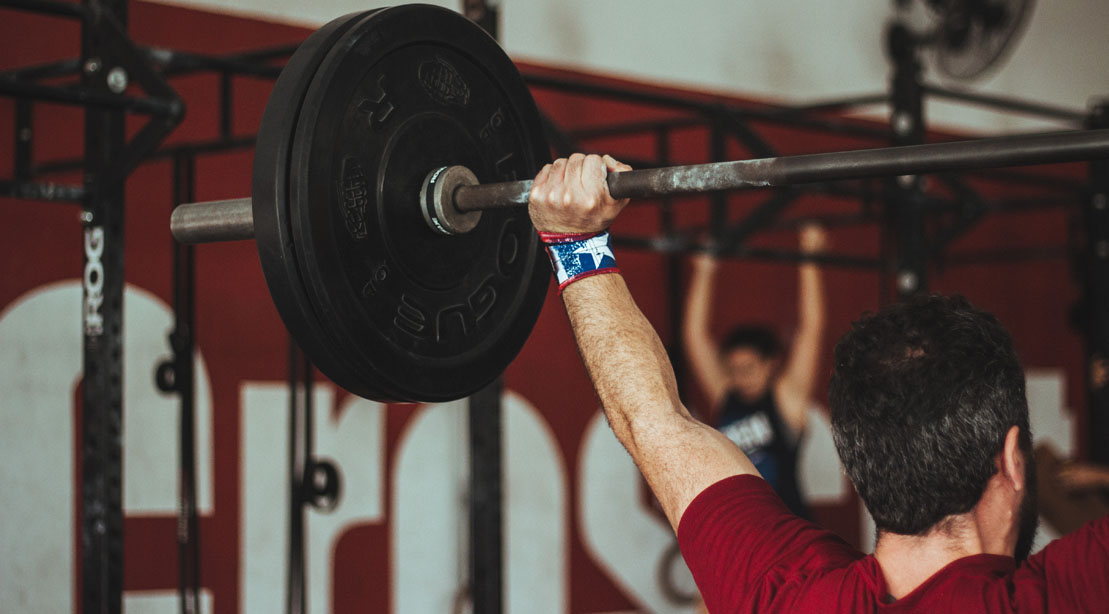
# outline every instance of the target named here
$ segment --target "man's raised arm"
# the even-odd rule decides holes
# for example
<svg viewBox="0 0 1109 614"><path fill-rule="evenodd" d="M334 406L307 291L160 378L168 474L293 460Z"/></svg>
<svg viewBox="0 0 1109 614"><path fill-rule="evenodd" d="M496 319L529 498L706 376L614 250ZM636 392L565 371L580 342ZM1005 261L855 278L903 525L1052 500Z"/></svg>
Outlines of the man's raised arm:
<svg viewBox="0 0 1109 614"><path fill-rule="evenodd" d="M605 230L627 202L612 200L604 180L607 172L629 169L611 158L577 154L544 167L536 178L528 206L535 227L551 247L556 262L561 254L590 252L597 255L596 268L577 269L572 263L559 273L561 293L581 355L615 435L626 448L649 483L675 530L691 499L712 484L733 475L758 473L740 449L717 431L693 419L679 399L672 366L655 331L634 302L622 277L610 266L604 267L607 243L591 235Z"/></svg>

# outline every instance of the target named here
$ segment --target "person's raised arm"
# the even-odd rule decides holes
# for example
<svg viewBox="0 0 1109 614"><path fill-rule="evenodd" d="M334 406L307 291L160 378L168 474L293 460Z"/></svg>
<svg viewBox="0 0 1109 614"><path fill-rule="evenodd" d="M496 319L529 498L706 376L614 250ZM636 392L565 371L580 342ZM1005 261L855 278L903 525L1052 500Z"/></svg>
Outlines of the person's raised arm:
<svg viewBox="0 0 1109 614"><path fill-rule="evenodd" d="M1080 492L1092 490L1109 489L1109 467L1080 461L1071 461L1063 464L1058 473L1058 477L1064 489L1073 492Z"/></svg>
<svg viewBox="0 0 1109 614"><path fill-rule="evenodd" d="M822 275L819 267L812 262L804 262L799 266L798 327L790 349L786 365L776 384L777 400L784 420L795 434L799 434L805 428L807 407L810 402L815 384L825 326L826 299ZM807 254L820 254L826 249L827 240L823 228L813 225L802 227L800 238L801 252Z"/></svg>
<svg viewBox="0 0 1109 614"><path fill-rule="evenodd" d="M682 330L683 346L695 377L709 403L707 415L712 419L713 413L722 401L728 386L727 377L720 359L717 345L710 332L711 308L714 291L714 282L718 264L714 256L708 255L701 255L694 258L692 279L687 292Z"/></svg>
<svg viewBox="0 0 1109 614"><path fill-rule="evenodd" d="M672 366L655 331L634 302L622 277L617 274L595 274L597 270L569 278L561 287L562 297L582 359L599 397L610 426L642 472L675 529L691 499L713 483L734 474L758 474L754 466L736 446L717 431L693 419L679 399ZM535 227L546 242L584 238L606 229L627 202L614 200L607 191L606 172L629 169L611 158L577 154L546 166L537 176L530 196L529 211ZM583 243L574 250L593 249Z"/></svg>

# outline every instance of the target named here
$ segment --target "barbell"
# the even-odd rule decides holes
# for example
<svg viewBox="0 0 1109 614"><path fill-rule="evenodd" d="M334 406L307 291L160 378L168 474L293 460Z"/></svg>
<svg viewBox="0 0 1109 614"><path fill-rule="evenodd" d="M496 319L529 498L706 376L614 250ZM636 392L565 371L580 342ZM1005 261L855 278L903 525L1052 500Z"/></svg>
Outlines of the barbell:
<svg viewBox="0 0 1109 614"><path fill-rule="evenodd" d="M536 321L549 285L549 265L525 209L532 178L550 156L534 101L510 58L482 29L453 11L429 5L407 5L347 15L333 20L309 36L292 55L275 84L258 131L250 198L178 205L171 216L171 231L178 242L193 243L254 238L267 284L285 326L319 369L339 386L374 400L436 402L469 396L498 376L518 354ZM614 198L631 198L874 177L1109 158L1109 130L1090 130L647 169L609 174L607 182Z"/></svg>

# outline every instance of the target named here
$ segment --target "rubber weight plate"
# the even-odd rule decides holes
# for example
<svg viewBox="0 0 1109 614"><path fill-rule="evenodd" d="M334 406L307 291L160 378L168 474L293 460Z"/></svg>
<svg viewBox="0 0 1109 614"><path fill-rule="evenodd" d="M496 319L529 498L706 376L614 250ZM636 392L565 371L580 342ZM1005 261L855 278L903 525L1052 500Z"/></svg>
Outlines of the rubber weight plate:
<svg viewBox="0 0 1109 614"><path fill-rule="evenodd" d="M424 177L433 169L449 165L467 165L483 183L532 177L550 157L534 102L512 62L484 31L457 13L434 6L408 5L380 10L346 29L319 65L302 102L289 155L289 217L296 260L316 320L322 325L327 352L343 362L333 375L320 361L320 368L338 384L366 397L381 391L389 401L444 401L471 395L499 375L519 352L535 323L549 284L549 265L524 208L486 211L475 229L462 236L440 236L426 225L417 202Z"/></svg>
<svg viewBox="0 0 1109 614"><path fill-rule="evenodd" d="M253 169L252 197L256 244L264 275L275 305L283 321L298 344L321 370L336 382L346 382L352 392L370 398L386 398L386 394L374 387L371 380L355 386L360 377L330 345L308 297L295 256L288 202L288 178L289 156L296 120L305 93L321 61L348 28L377 10L345 15L329 22L309 36L289 59L276 82L268 101L258 132Z"/></svg>

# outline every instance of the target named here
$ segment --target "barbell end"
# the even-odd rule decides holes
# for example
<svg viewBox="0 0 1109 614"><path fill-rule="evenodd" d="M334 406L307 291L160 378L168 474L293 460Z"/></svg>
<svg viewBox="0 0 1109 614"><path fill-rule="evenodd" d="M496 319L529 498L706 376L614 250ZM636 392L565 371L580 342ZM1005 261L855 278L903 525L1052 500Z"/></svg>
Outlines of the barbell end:
<svg viewBox="0 0 1109 614"><path fill-rule="evenodd" d="M464 166L447 166L432 170L423 181L419 197L420 210L429 227L436 233L450 236L464 234L475 228L481 218L481 210L463 212L455 205L455 192L459 187L478 185L478 180L474 173Z"/></svg>
<svg viewBox="0 0 1109 614"><path fill-rule="evenodd" d="M235 199L181 204L175 207L171 215L170 226L171 233L175 240L183 244L192 244L250 239L254 238L253 210L251 197Z"/></svg>

